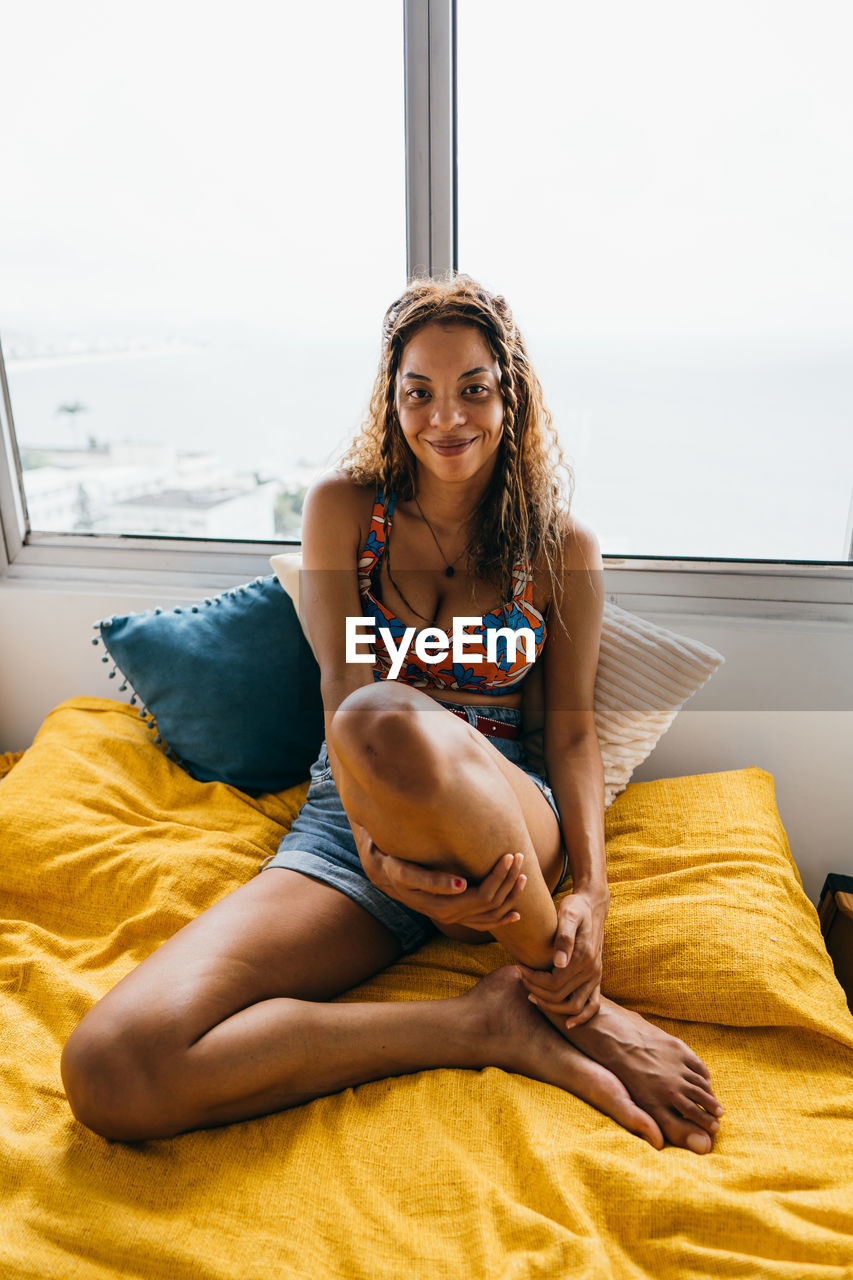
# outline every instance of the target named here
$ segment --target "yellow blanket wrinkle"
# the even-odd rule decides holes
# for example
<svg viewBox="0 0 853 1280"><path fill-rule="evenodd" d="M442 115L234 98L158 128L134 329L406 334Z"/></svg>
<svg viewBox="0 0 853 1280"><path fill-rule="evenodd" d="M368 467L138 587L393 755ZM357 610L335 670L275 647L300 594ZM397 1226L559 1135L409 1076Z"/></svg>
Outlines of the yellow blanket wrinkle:
<svg viewBox="0 0 853 1280"><path fill-rule="evenodd" d="M0 753L0 779L7 775L23 756L24 752L20 751L16 752Z"/></svg>
<svg viewBox="0 0 853 1280"><path fill-rule="evenodd" d="M58 1060L64 1040L89 1006L173 932L257 872L297 812L306 787L252 799L228 786L197 783L156 750L134 709L105 699L78 698L55 708L24 755L0 758L0 852L4 903L0 931L0 1274L13 1280L630 1280L843 1280L853 1272L853 1022L821 941L815 910L804 896L776 807L772 777L759 768L630 785L606 813L612 899L605 944L605 991L691 1045L708 1066L726 1113L711 1156L652 1148L573 1095L500 1069L428 1071L366 1084L277 1115L162 1142L107 1143L73 1121L62 1091ZM341 1000L424 1000L459 995L509 957L497 944L471 948L438 937Z"/></svg>

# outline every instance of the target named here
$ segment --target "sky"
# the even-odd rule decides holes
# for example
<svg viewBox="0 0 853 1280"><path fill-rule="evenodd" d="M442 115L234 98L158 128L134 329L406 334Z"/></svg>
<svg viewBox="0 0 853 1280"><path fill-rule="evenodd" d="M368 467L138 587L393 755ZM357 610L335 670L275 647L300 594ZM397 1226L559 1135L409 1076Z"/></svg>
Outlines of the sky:
<svg viewBox="0 0 853 1280"><path fill-rule="evenodd" d="M143 7L107 0L0 0L5 56L0 92L5 190L0 247L0 328L51 324L192 329L214 321L287 333L372 333L405 274L403 140L402 0L326 0L321 4L250 0L235 9L189 0L152 0ZM848 340L853 326L853 91L849 71L853 10L849 0L619 0L459 0L460 265L506 294L544 337L791 334Z"/></svg>
<svg viewBox="0 0 853 1280"><path fill-rule="evenodd" d="M77 316L79 323L193 327L212 318L288 331L346 331L369 315L372 329L405 279L404 241L402 7L394 0L314 5L247 0L235 8L188 0L147 0L145 5L88 0L32 0L26 4L0 2L4 49L1 97L5 186L16 198L4 202L0 243L0 323L20 325Z"/></svg>
<svg viewBox="0 0 853 1280"><path fill-rule="evenodd" d="M708 337L794 337L850 343L853 331L853 7L848 0L623 0L515 5L500 0L460 0L460 254L472 271L496 281L528 321L553 336Z"/></svg>

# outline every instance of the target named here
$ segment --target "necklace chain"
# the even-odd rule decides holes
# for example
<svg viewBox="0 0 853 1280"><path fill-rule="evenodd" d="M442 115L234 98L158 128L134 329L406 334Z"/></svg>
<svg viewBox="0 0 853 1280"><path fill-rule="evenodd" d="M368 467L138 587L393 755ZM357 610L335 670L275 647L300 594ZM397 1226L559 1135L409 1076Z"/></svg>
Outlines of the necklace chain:
<svg viewBox="0 0 853 1280"><path fill-rule="evenodd" d="M436 535L420 504L416 495L413 495L414 501L446 565L445 576L450 577L454 576L454 566L461 557L468 549L467 545L457 556L453 562L448 561Z"/></svg>

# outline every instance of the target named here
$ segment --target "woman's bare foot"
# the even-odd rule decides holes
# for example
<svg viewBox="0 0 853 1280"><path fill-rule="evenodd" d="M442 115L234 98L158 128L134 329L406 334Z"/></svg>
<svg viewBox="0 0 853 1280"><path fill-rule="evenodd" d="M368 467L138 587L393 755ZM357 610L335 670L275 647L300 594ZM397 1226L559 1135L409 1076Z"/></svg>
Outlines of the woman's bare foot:
<svg viewBox="0 0 853 1280"><path fill-rule="evenodd" d="M638 1014L603 998L599 1012L585 1024L566 1031L564 1015L544 1014L571 1043L615 1074L638 1106L652 1116L669 1142L698 1153L710 1152L723 1110L712 1090L708 1069L686 1044L655 1026Z"/></svg>
<svg viewBox="0 0 853 1280"><path fill-rule="evenodd" d="M610 1069L575 1048L547 1025L529 1002L518 970L512 965L487 974L463 999L477 1004L480 1017L482 1061L559 1087L583 1099L659 1150L664 1144L664 1137L656 1121L633 1101L627 1089Z"/></svg>

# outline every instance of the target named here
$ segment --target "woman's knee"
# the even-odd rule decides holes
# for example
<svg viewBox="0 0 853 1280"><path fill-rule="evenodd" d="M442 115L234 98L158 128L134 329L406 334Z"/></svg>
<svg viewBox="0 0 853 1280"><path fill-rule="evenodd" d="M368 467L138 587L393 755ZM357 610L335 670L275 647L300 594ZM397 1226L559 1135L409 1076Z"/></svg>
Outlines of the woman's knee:
<svg viewBox="0 0 853 1280"><path fill-rule="evenodd" d="M150 1037L144 1037L132 1027L116 1026L93 1012L83 1019L64 1046L59 1067L71 1111L78 1121L96 1133L108 1139L130 1141L173 1136L184 1128L173 1108L163 1066L152 1047Z"/></svg>
<svg viewBox="0 0 853 1280"><path fill-rule="evenodd" d="M330 742L344 765L359 779L381 780L387 787L401 790L410 796L435 794L445 772L449 774L452 754L454 768L459 768L466 741L462 735L454 753L443 751L438 736L431 730L439 728L437 717L443 713L428 696L419 691L392 681L384 681L354 691L341 703L332 719L329 729ZM442 725L445 737L455 726Z"/></svg>
<svg viewBox="0 0 853 1280"><path fill-rule="evenodd" d="M403 724L417 713L423 703L430 701L422 692L400 682L387 680L360 687L344 698L333 715L330 727L332 737L346 743L370 739L371 731L379 726L391 729L399 722Z"/></svg>

